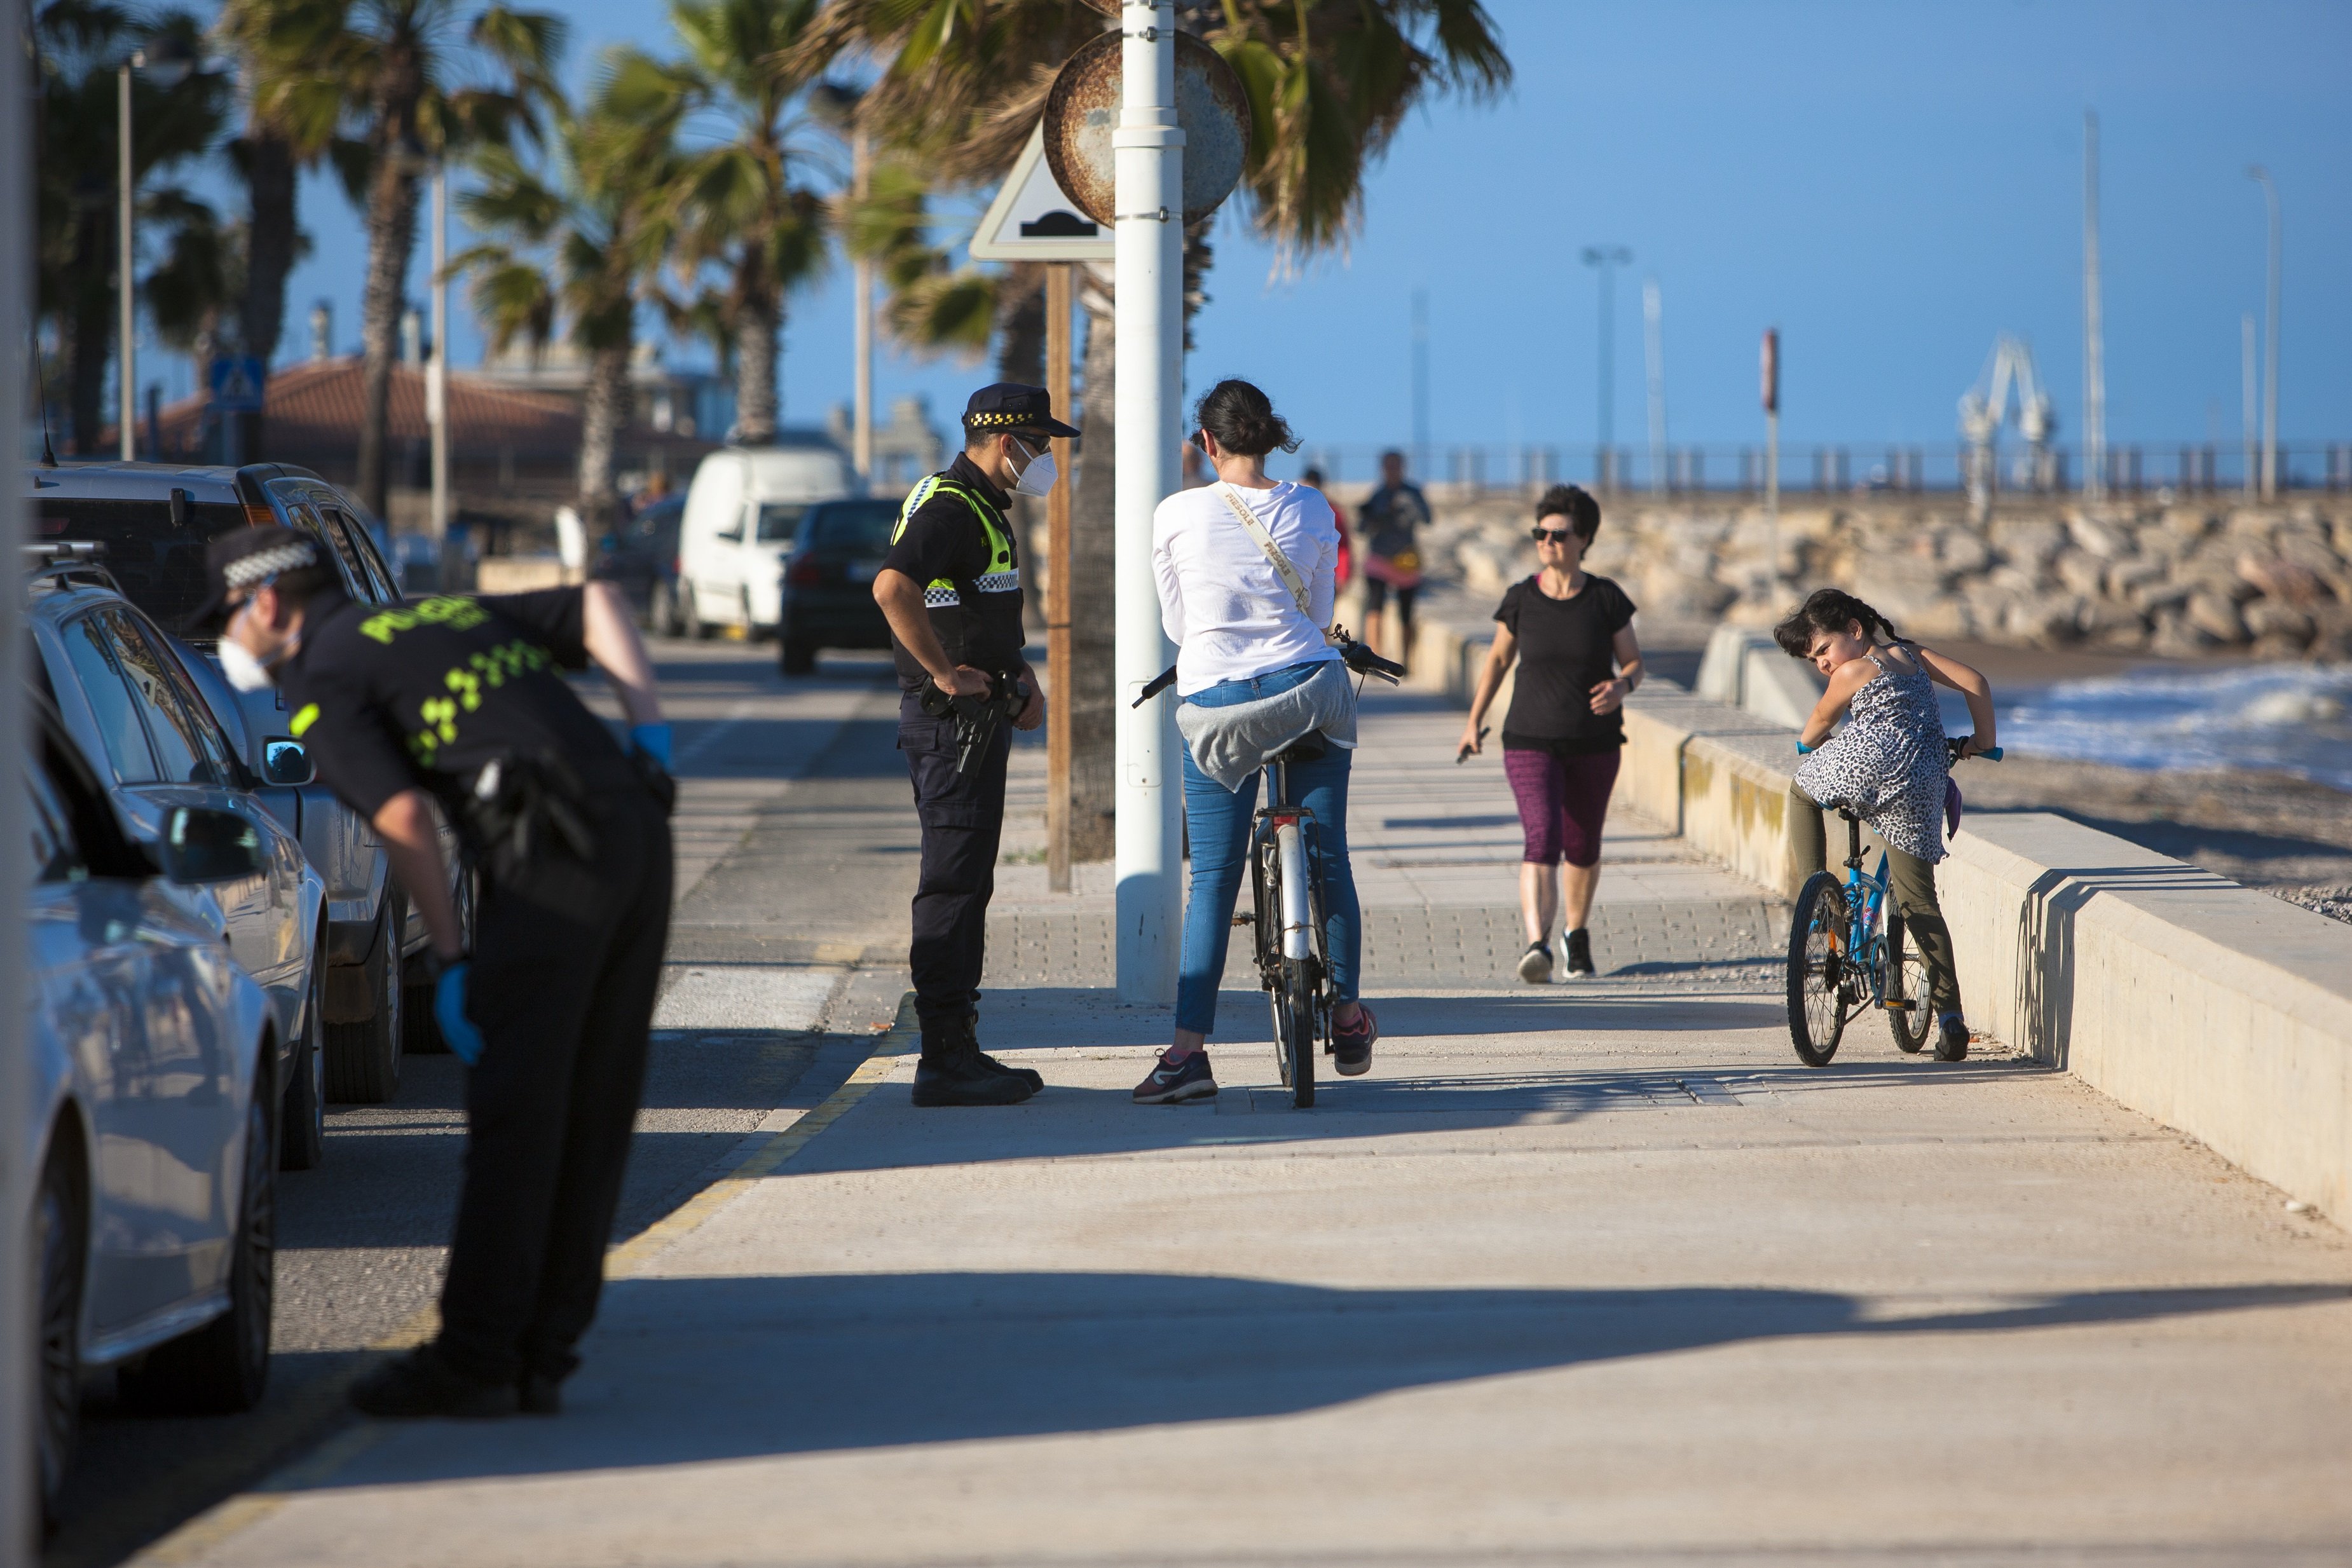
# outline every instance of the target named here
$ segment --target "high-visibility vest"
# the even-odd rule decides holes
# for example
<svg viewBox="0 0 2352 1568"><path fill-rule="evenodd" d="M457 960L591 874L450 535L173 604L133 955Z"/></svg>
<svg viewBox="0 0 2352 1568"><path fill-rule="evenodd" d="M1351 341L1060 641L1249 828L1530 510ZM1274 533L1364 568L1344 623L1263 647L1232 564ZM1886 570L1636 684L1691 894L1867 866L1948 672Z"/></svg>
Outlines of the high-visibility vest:
<svg viewBox="0 0 2352 1568"><path fill-rule="evenodd" d="M1011 533L1001 515L982 495L940 473L925 476L907 496L891 538L895 546L916 511L936 496L947 492L963 500L981 523L990 549L989 570L970 580L969 587L977 593L1019 591L1020 573L1014 565ZM957 580L941 578L925 585L925 607L931 609L956 607L961 603L961 592Z"/></svg>

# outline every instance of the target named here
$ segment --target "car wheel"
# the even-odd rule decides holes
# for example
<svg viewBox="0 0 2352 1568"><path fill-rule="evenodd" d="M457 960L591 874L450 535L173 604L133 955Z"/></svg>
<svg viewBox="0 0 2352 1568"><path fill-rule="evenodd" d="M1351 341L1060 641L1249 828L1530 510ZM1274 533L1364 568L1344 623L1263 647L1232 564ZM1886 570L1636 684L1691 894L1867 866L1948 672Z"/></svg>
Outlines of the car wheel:
<svg viewBox="0 0 2352 1568"><path fill-rule="evenodd" d="M707 641L715 635L716 628L703 620L700 612L698 589L691 580L682 579L678 585L679 609L677 614L681 635L698 641Z"/></svg>
<svg viewBox="0 0 2352 1568"><path fill-rule="evenodd" d="M368 965L367 985L372 1006L370 1016L357 1022L328 1024L325 1033L327 1050L325 1082L328 1101L335 1103L379 1104L394 1098L399 1084L404 1038L403 1017L406 991L402 983L400 937L404 925L396 896L387 893Z"/></svg>
<svg viewBox="0 0 2352 1568"><path fill-rule="evenodd" d="M656 580L648 590L648 628L657 636L674 637L679 634L677 612L673 587L667 582Z"/></svg>
<svg viewBox="0 0 2352 1568"><path fill-rule="evenodd" d="M764 640L760 628L755 621L748 589L739 591L740 612L744 640L748 643L756 643Z"/></svg>
<svg viewBox="0 0 2352 1568"><path fill-rule="evenodd" d="M80 1171L68 1148L53 1149L44 1170L36 1209L37 1239L40 1265L38 1307L39 1426L37 1435L38 1490L45 1527L55 1527L58 1502L78 1437L80 1397L79 1332L89 1239Z"/></svg>
<svg viewBox="0 0 2352 1568"><path fill-rule="evenodd" d="M245 1129L242 1188L229 1260L228 1310L200 1329L158 1347L121 1380L125 1397L143 1408L189 1414L227 1414L251 1409L267 1386L274 1292L276 1130L269 1113L270 1093L265 1080L248 1105Z"/></svg>
<svg viewBox="0 0 2352 1568"><path fill-rule="evenodd" d="M326 955L323 948L314 956L309 991L305 1001L303 1033L291 1061L281 1109L280 1169L305 1170L315 1168L323 1158L324 1108L326 1098L323 1009L325 1001Z"/></svg>
<svg viewBox="0 0 2352 1568"><path fill-rule="evenodd" d="M782 642L780 651L780 670L785 675L805 675L814 673L817 660L817 648L813 643L787 637Z"/></svg>

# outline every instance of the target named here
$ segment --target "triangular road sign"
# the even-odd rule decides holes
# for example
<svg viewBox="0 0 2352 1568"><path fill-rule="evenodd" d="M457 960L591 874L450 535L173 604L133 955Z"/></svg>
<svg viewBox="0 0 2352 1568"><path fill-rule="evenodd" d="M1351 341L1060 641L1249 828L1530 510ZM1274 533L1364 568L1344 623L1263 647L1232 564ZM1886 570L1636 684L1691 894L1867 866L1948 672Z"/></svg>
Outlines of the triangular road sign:
<svg viewBox="0 0 2352 1568"><path fill-rule="evenodd" d="M1089 220L1056 185L1045 153L1041 121L981 222L969 248L973 259L1006 261L1083 261L1113 259L1116 247L1112 231Z"/></svg>

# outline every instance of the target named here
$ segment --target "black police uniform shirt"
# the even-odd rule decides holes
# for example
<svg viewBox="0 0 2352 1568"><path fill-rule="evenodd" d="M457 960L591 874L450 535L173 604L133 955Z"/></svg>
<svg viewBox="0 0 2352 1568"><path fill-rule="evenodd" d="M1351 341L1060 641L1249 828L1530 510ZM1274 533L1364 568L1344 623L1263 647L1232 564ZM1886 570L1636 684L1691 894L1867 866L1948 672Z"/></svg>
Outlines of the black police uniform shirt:
<svg viewBox="0 0 2352 1568"><path fill-rule="evenodd" d="M584 592L575 588L480 598L435 597L397 606L368 607L339 595L312 601L299 648L278 671L278 685L291 716L289 731L303 742L323 781L353 808L370 818L402 790L421 786L446 801L459 798L483 766L495 758L554 755L562 758L593 792L635 782L634 769L609 729L583 705L561 672L585 669Z"/></svg>
<svg viewBox="0 0 2352 1568"><path fill-rule="evenodd" d="M883 567L901 572L922 586L930 625L950 662L998 674L1021 669L1025 638L1017 551L1004 511L1010 498L968 455L959 455L948 470L925 479L910 493ZM929 682L929 674L894 635L892 646L902 689L920 692ZM985 511L978 511L964 497L977 497Z"/></svg>
<svg viewBox="0 0 2352 1568"><path fill-rule="evenodd" d="M1613 750L1624 743L1622 710L1598 716L1591 711L1591 687L1612 677L1614 635L1631 623L1636 607L1613 580L1588 574L1584 587L1568 600L1555 600L1545 595L1533 576L1509 587L1494 618L1515 634L1518 664L1513 698L1503 723L1504 747L1545 750L1562 757Z"/></svg>

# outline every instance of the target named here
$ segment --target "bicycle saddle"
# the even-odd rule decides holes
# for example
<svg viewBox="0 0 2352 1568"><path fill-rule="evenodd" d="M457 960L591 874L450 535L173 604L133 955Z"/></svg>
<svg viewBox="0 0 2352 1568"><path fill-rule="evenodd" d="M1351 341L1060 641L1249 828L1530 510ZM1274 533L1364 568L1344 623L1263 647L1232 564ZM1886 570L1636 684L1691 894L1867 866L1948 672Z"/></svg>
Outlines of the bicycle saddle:
<svg viewBox="0 0 2352 1568"><path fill-rule="evenodd" d="M1328 747L1328 741L1321 732L1312 730L1273 757L1270 760L1286 764L1304 763L1320 758L1327 754Z"/></svg>

